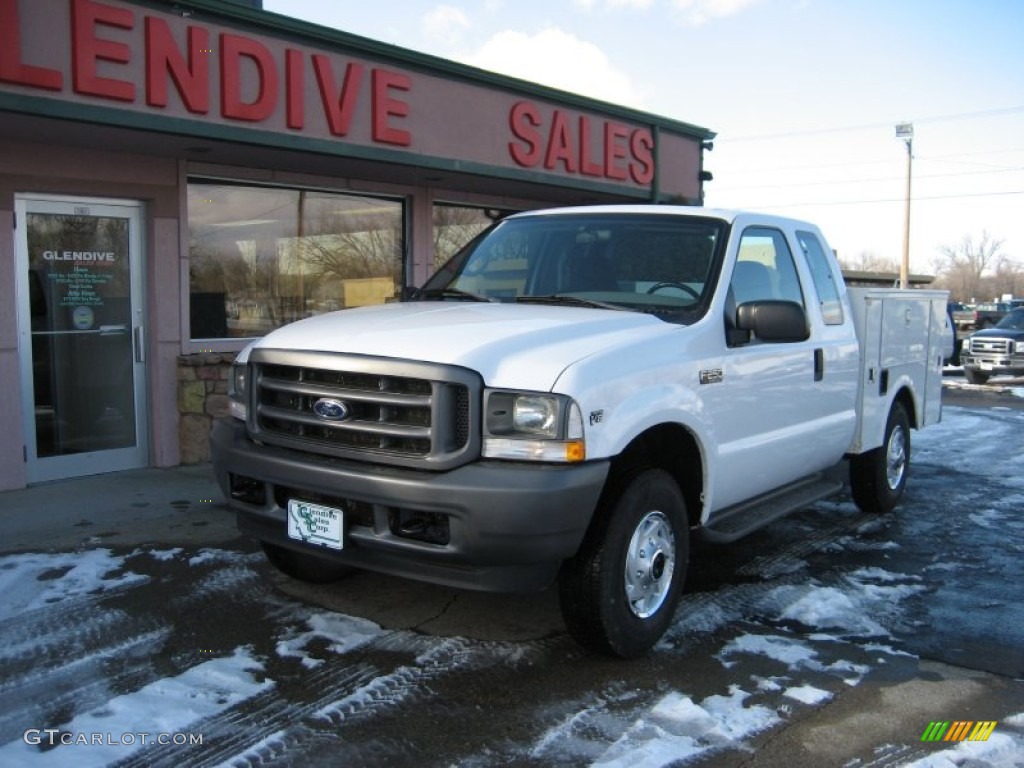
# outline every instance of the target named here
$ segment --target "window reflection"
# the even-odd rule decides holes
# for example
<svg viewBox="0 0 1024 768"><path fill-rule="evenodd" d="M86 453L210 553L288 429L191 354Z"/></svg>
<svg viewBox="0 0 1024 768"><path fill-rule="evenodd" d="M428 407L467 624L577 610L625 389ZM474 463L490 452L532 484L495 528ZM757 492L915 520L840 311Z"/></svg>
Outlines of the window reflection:
<svg viewBox="0 0 1024 768"><path fill-rule="evenodd" d="M187 190L190 239L190 314L192 339L257 337L294 320L338 309L384 303L394 298L402 285L403 207L399 201L317 191L243 186L223 183L191 182Z"/></svg>
<svg viewBox="0 0 1024 768"><path fill-rule="evenodd" d="M439 268L475 237L492 224L492 220L482 208L444 204L435 204L433 208L433 229L434 263L435 269Z"/></svg>

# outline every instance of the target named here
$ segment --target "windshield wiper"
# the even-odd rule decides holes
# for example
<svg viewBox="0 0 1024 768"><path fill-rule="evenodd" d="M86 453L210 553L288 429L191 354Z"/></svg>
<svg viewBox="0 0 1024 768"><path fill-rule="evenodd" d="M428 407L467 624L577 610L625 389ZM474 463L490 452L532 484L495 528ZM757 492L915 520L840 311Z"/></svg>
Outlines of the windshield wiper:
<svg viewBox="0 0 1024 768"><path fill-rule="evenodd" d="M446 287L447 288L437 288L418 291L416 295L416 299L431 298L452 299L485 302L496 302L497 299L474 293Z"/></svg>
<svg viewBox="0 0 1024 768"><path fill-rule="evenodd" d="M519 303L530 303L555 305L589 307L622 311L630 311L626 307L597 300L564 294L551 294L536 296L520 296L515 299Z"/></svg>

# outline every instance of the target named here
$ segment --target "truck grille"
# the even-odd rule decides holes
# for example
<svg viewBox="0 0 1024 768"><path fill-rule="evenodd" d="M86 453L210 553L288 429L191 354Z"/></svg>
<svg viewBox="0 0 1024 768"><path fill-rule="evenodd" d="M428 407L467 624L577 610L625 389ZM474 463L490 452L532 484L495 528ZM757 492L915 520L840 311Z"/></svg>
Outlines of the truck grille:
<svg viewBox="0 0 1024 768"><path fill-rule="evenodd" d="M1012 352L1012 348L1013 344L1012 340L999 338L986 338L971 338L969 341L969 350L971 354L985 354L1008 355Z"/></svg>
<svg viewBox="0 0 1024 768"><path fill-rule="evenodd" d="M474 458L479 449L477 404L481 386L475 373L454 367L367 357L256 349L250 357L250 390L249 429L254 439L322 455L444 470Z"/></svg>

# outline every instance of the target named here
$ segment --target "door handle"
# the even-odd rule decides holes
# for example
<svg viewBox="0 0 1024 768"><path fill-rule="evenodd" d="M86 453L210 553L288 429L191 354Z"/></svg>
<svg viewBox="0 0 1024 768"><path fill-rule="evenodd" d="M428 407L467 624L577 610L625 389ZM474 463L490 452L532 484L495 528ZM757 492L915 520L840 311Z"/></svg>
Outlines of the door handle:
<svg viewBox="0 0 1024 768"><path fill-rule="evenodd" d="M134 354L136 363L145 363L145 338L142 326L136 326L134 329Z"/></svg>
<svg viewBox="0 0 1024 768"><path fill-rule="evenodd" d="M823 349L819 348L814 350L814 382L822 381L824 377L824 354Z"/></svg>
<svg viewBox="0 0 1024 768"><path fill-rule="evenodd" d="M100 325L98 329L101 335L113 335L127 332L128 328L127 324L121 324L117 325Z"/></svg>

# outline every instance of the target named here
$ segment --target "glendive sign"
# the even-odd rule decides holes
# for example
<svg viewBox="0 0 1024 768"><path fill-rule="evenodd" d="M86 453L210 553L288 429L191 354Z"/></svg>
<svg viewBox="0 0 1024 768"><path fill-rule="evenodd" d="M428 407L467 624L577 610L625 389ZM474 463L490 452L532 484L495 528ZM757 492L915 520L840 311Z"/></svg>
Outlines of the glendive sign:
<svg viewBox="0 0 1024 768"><path fill-rule="evenodd" d="M640 189L650 188L658 172L670 179L667 192L694 197L699 191L699 136L664 130L656 137L652 128L588 110L573 109L501 89L333 50L321 49L273 36L221 26L200 14L160 12L116 0L0 0L0 93L18 92L83 105L186 120L175 127L200 125L217 138L216 128L249 128L271 145L298 138L321 143L315 149L356 154L402 152L484 168L506 168ZM674 156L659 165L659 154Z"/></svg>

